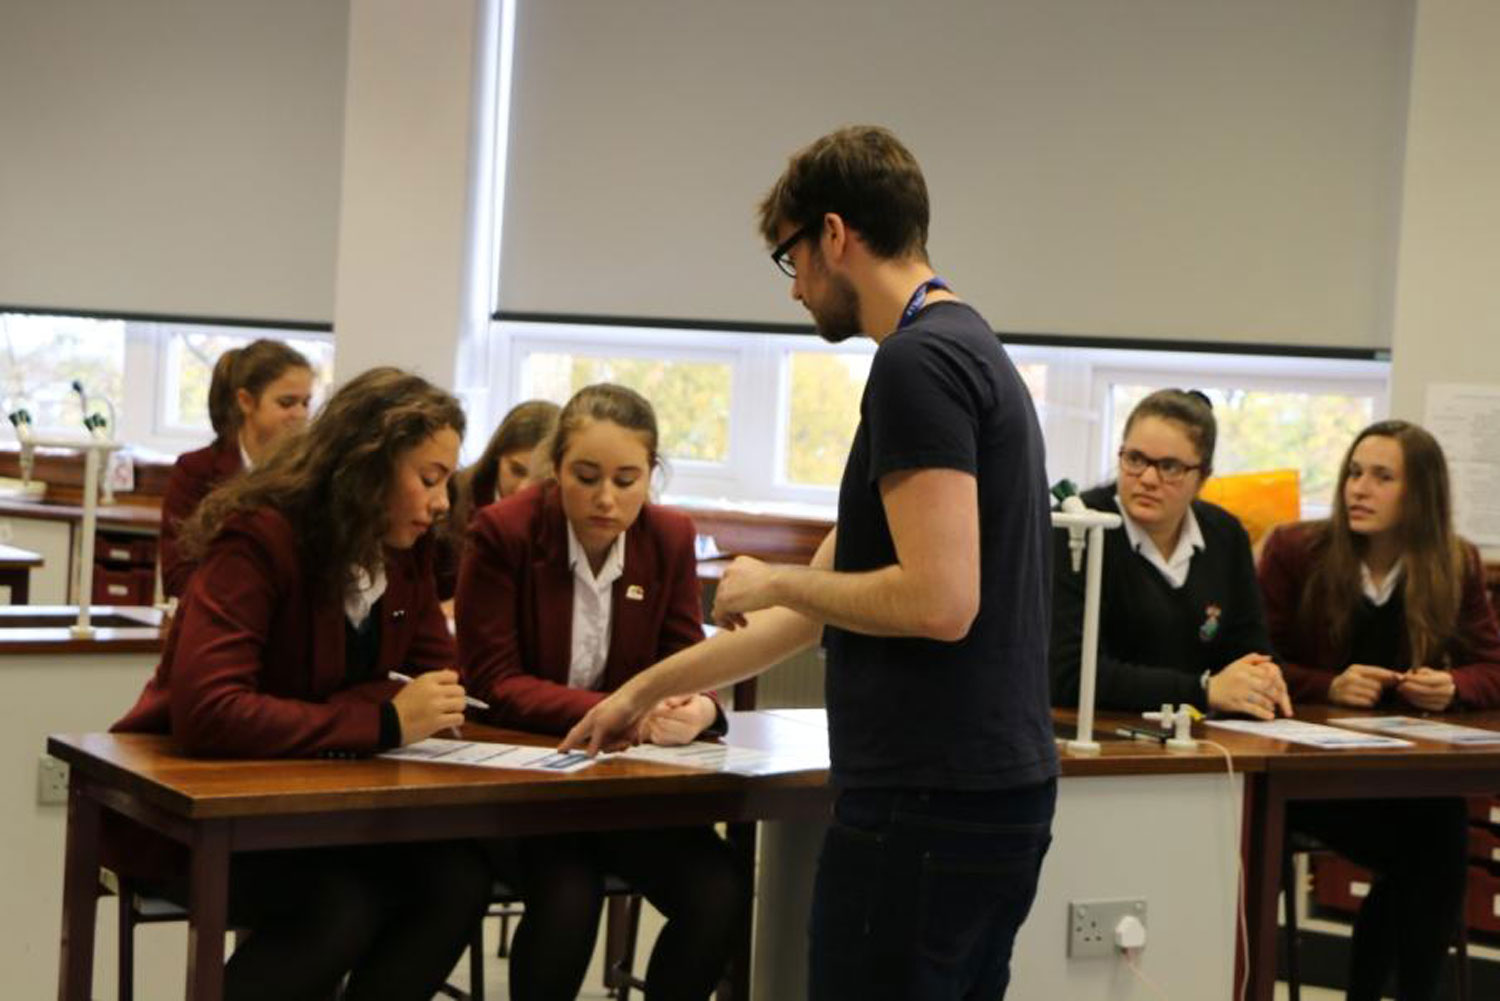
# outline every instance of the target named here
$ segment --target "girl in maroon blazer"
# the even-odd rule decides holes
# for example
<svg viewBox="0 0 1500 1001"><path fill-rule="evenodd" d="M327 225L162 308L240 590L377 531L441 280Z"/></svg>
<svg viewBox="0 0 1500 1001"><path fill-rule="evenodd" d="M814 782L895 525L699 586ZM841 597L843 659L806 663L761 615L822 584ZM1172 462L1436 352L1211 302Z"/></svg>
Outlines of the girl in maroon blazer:
<svg viewBox="0 0 1500 1001"><path fill-rule="evenodd" d="M649 483L658 462L656 420L649 402L627 388L597 384L580 390L562 410L549 452L554 477L477 512L465 549L457 591L458 645L466 688L491 704L495 724L562 735L612 689L657 661L703 638L692 521L678 512L648 503ZM646 978L649 999L705 999L721 975L747 902L748 882L723 841L708 827L527 838L502 846L498 863L503 877L518 889L526 905L510 958L511 997L525 1001L575 998L594 946L605 872L622 876L669 918L652 952ZM663 702L641 723L638 739L680 744L722 726L722 715L712 698L698 695Z"/></svg>
<svg viewBox="0 0 1500 1001"><path fill-rule="evenodd" d="M1441 448L1428 432L1406 421L1374 423L1359 434L1343 460L1329 519L1280 528L1267 540L1259 572L1271 638L1293 699L1410 713L1500 706L1500 632L1486 596L1478 554L1453 529L1448 472ZM1384 801L1336 801L1294 804L1288 822L1378 873L1354 927L1348 997L1353 1001L1377 998L1393 963L1402 1000L1434 998L1441 964L1458 919L1466 874L1467 826L1463 801L1456 799L1404 799Z"/></svg>
<svg viewBox="0 0 1500 1001"><path fill-rule="evenodd" d="M437 580L439 597L449 603L446 610L451 614L451 600L455 593L459 561L470 522L476 511L516 493L543 475L541 467L547 462L538 449L551 437L560 407L549 401L537 399L521 402L509 410L491 437L479 459L472 465L458 472L449 483L451 511L436 537Z"/></svg>
<svg viewBox="0 0 1500 1001"><path fill-rule="evenodd" d="M392 369L374 369L354 379L333 396L310 428L294 434L251 471L208 497L184 527L183 546L201 564L193 575L157 671L115 731L169 733L187 753L212 757L340 756L371 753L421 739L463 721L464 693L453 670L454 650L435 595L428 528L447 508L446 483L456 464L464 417L456 400L417 377ZM479 850L467 844L400 845L236 855L230 875L230 922L253 932L226 964L226 999L327 999L347 974L344 1000L427 1001L445 979L488 902L488 868ZM172 855L135 828L112 832L110 861L171 895L185 895L181 868L166 866ZM386 679L397 668L417 677L405 686Z"/></svg>
<svg viewBox="0 0 1500 1001"><path fill-rule="evenodd" d="M301 353L279 341L259 339L245 346L224 352L214 364L207 407L216 438L209 446L180 455L170 474L163 499L160 549L163 592L168 598L181 598L195 565L180 551L179 529L213 488L258 461L277 438L306 424L313 384L312 366Z"/></svg>

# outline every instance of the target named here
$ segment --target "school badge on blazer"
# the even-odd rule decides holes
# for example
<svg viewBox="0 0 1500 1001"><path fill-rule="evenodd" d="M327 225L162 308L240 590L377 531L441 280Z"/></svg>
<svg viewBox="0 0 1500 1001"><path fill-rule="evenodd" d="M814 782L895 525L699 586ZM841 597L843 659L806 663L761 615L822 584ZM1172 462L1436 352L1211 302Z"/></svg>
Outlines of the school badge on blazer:
<svg viewBox="0 0 1500 1001"><path fill-rule="evenodd" d="M643 601L645 596L644 588L641 585L633 584L627 587L625 594L626 600Z"/></svg>
<svg viewBox="0 0 1500 1001"><path fill-rule="evenodd" d="M1200 641L1207 643L1212 641L1219 631L1222 609L1218 604L1210 603L1205 608L1205 617L1198 631Z"/></svg>

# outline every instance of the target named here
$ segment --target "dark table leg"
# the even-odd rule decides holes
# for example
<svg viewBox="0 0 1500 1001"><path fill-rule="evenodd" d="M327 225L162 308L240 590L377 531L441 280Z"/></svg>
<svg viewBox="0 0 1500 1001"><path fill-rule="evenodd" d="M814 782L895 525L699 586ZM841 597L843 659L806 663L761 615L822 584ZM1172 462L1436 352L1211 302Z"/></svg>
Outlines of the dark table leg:
<svg viewBox="0 0 1500 1001"><path fill-rule="evenodd" d="M58 1001L89 1001L92 986L95 926L99 873L99 845L101 806L87 793L86 781L75 774L70 783L67 824Z"/></svg>
<svg viewBox="0 0 1500 1001"><path fill-rule="evenodd" d="M228 826L223 822L204 822L199 826L192 848L190 868L189 930L187 984L187 1001L220 1001L223 990L224 962L224 945L227 923L229 852Z"/></svg>
<svg viewBox="0 0 1500 1001"><path fill-rule="evenodd" d="M754 928L754 895L743 919L742 930L731 955L729 967L716 993L717 1001L748 1001L750 994L752 943ZM727 824L728 841L753 887L755 881L755 870L757 823L751 822Z"/></svg>
<svg viewBox="0 0 1500 1001"><path fill-rule="evenodd" d="M1250 802L1247 847L1244 860L1247 934L1248 991L1246 996L1251 1001L1271 1001L1276 979L1276 956L1278 900L1280 889L1281 860L1285 847L1286 800L1276 780L1271 775L1263 775L1256 783Z"/></svg>
<svg viewBox="0 0 1500 1001"><path fill-rule="evenodd" d="M9 587L9 604L14 605L24 605L29 604L29 588L30 568L25 568L0 570L0 585Z"/></svg>

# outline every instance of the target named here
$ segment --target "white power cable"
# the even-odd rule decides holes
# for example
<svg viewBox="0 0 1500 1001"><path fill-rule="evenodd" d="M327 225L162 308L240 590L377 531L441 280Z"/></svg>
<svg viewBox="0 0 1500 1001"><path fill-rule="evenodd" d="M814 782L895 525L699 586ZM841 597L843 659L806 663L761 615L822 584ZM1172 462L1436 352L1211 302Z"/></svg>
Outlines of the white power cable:
<svg viewBox="0 0 1500 1001"><path fill-rule="evenodd" d="M1168 995L1152 980L1148 977L1136 962L1136 955L1141 950L1137 949L1124 949L1123 951L1127 965L1140 983L1144 986L1154 995L1164 1001L1170 1001Z"/></svg>
<svg viewBox="0 0 1500 1001"><path fill-rule="evenodd" d="M1244 959L1240 981L1233 995L1239 1001L1244 1001L1248 987L1250 959L1248 952L1247 929L1248 925L1245 900L1245 874L1242 853L1240 849L1241 824L1236 805L1238 798L1234 785L1235 773L1231 754L1225 746L1209 739L1199 739L1200 744L1214 749L1225 757L1230 794L1227 800L1230 817L1230 829L1234 838L1234 851L1237 897L1235 938L1236 942L1236 957L1243 955Z"/></svg>

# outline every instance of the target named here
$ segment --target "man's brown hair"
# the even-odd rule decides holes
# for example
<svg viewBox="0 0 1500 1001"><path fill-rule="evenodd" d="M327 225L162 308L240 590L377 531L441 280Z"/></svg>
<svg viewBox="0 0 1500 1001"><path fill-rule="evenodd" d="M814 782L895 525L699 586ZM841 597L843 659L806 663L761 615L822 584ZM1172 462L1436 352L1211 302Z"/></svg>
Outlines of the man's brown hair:
<svg viewBox="0 0 1500 1001"><path fill-rule="evenodd" d="M759 205L759 229L768 246L778 244L778 226L787 222L797 229L811 225L814 244L825 213L836 213L856 232L875 255L888 259L917 257L925 261L929 219L928 195L921 169L911 152L887 129L877 126L848 126L824 136L791 156L787 168Z"/></svg>

